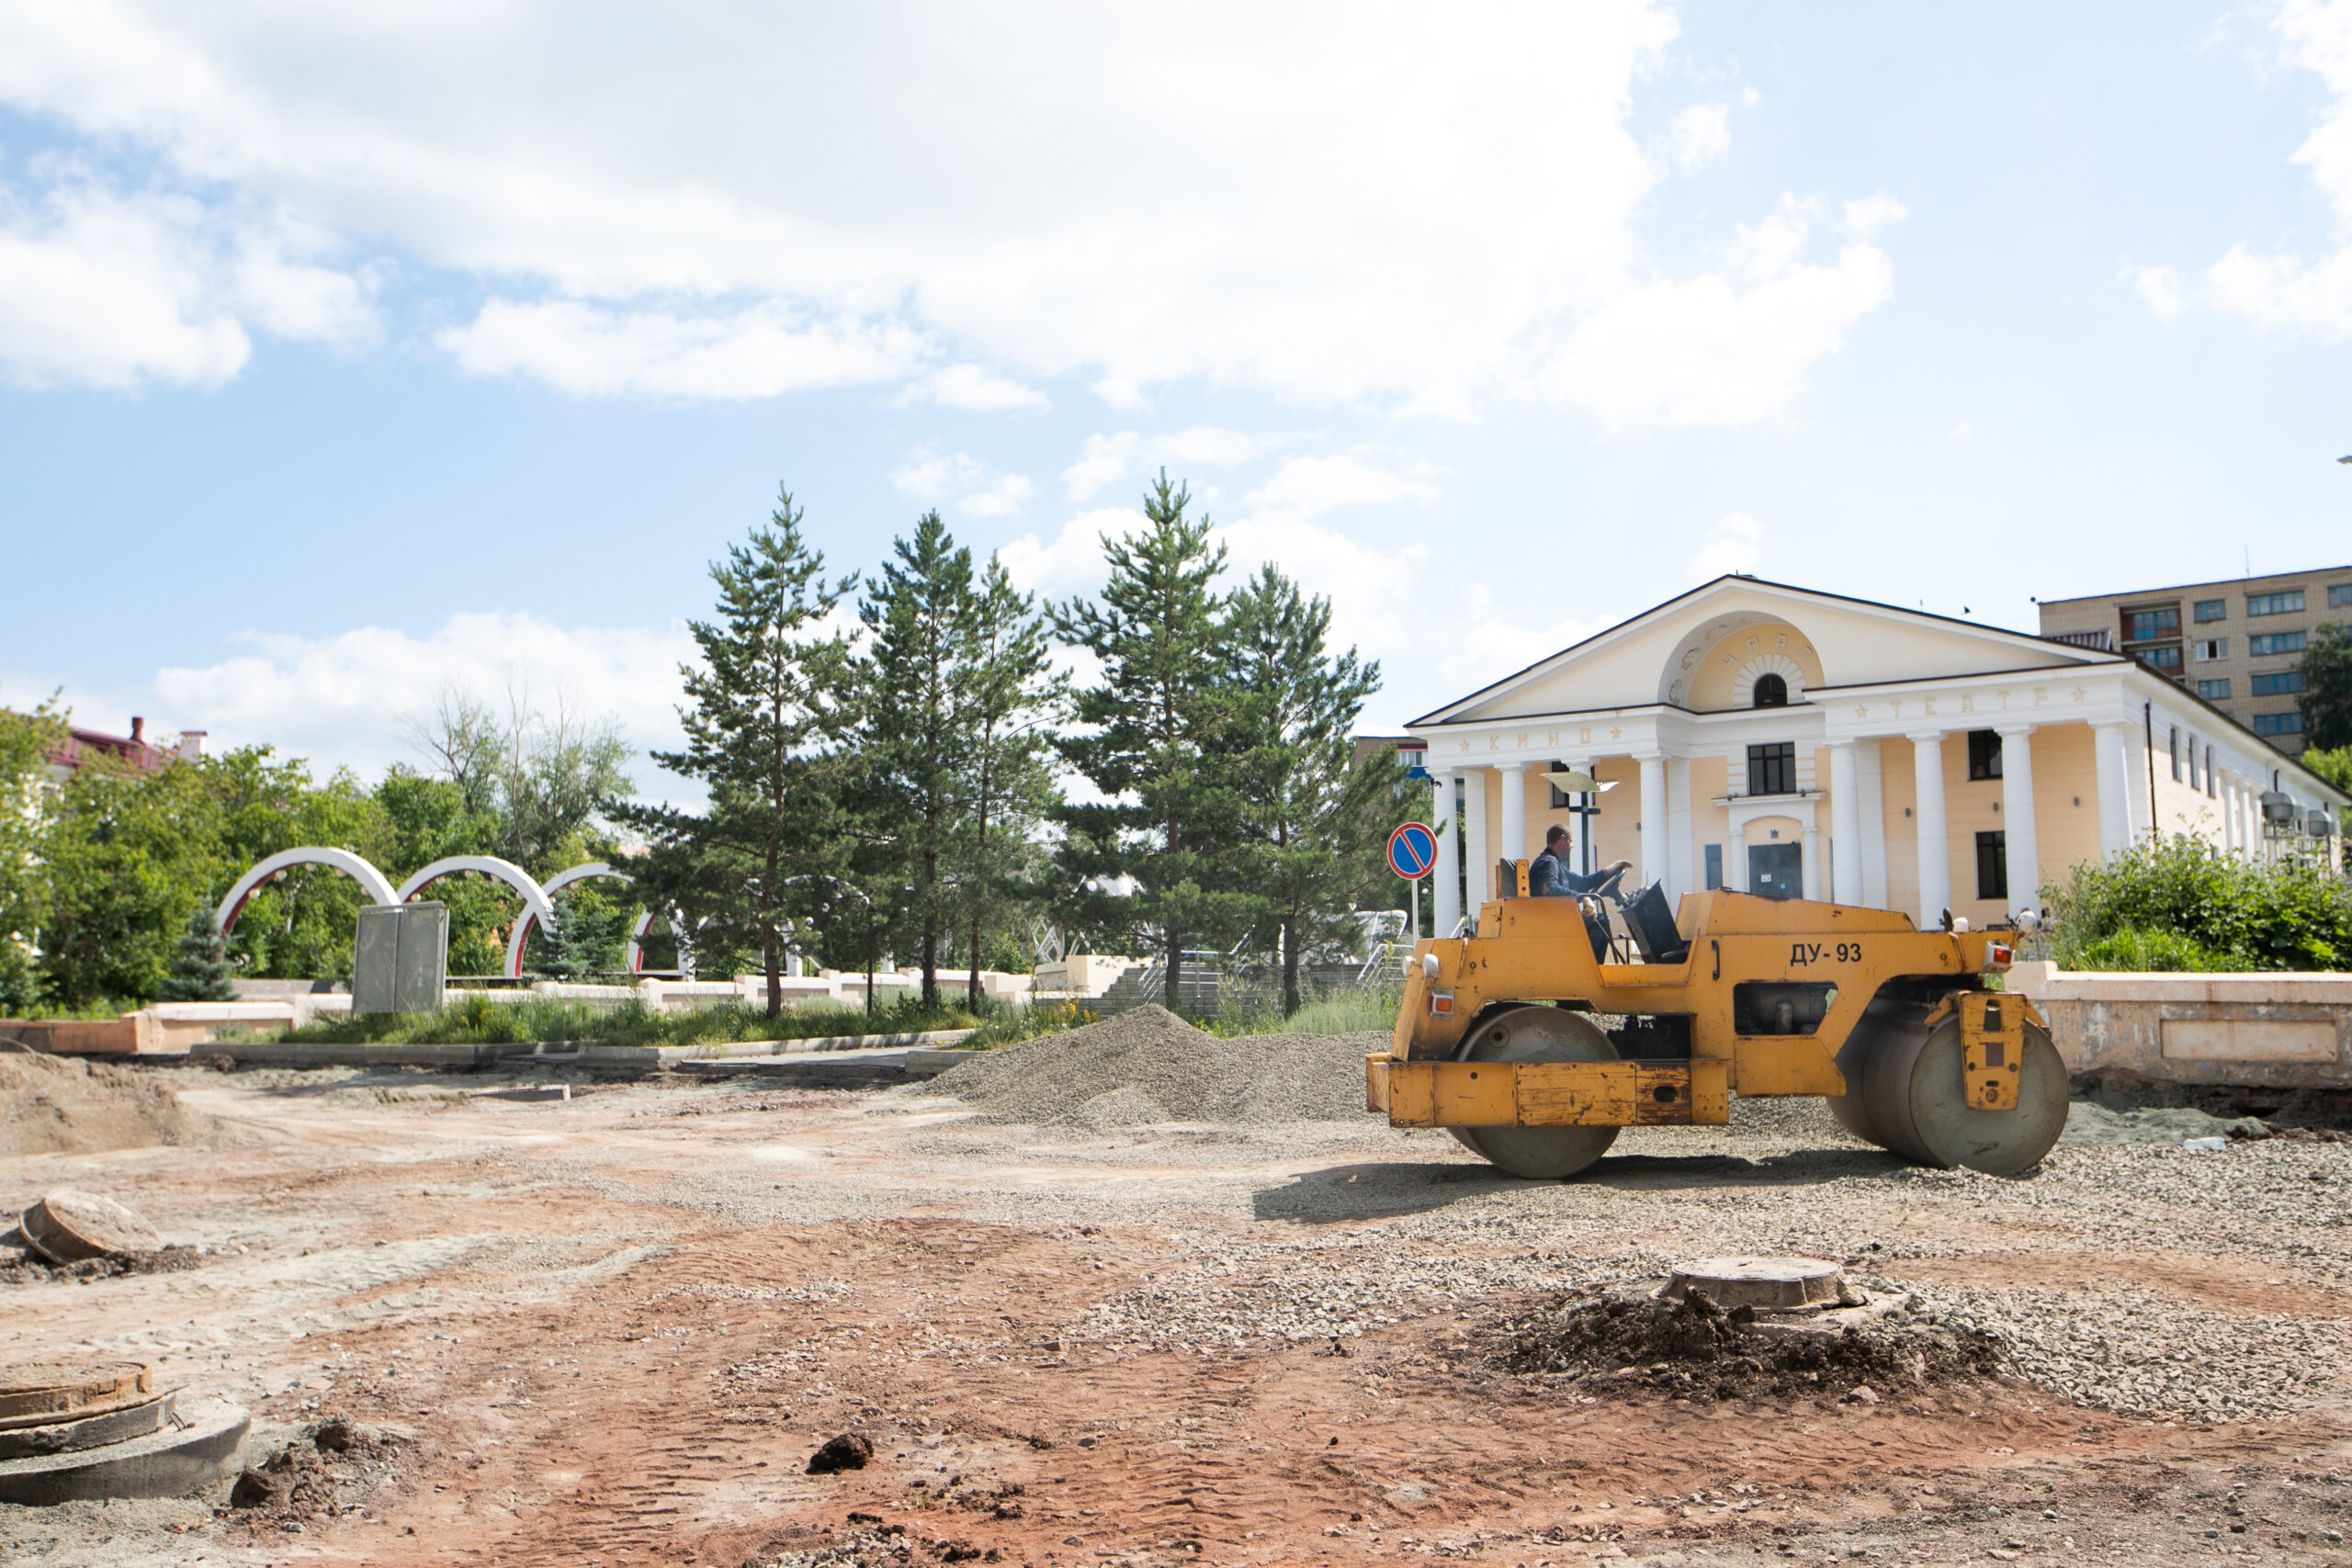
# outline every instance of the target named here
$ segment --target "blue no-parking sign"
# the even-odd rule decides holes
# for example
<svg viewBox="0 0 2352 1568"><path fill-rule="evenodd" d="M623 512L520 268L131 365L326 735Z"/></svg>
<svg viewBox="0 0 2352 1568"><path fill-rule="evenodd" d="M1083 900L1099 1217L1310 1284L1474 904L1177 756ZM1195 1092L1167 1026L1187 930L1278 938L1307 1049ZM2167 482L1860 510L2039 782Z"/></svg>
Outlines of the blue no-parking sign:
<svg viewBox="0 0 2352 1568"><path fill-rule="evenodd" d="M1408 822L1395 829L1387 843L1387 859L1392 870L1401 878L1413 882L1430 874L1436 859L1437 842L1431 828L1418 822Z"/></svg>

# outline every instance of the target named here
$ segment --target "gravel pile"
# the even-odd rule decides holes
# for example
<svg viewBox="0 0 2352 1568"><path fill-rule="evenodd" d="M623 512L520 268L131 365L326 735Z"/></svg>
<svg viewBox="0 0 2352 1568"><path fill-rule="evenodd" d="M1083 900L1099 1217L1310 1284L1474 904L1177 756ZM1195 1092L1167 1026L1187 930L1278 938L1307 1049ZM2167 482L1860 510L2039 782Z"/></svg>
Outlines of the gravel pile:
<svg viewBox="0 0 2352 1568"><path fill-rule="evenodd" d="M1095 1024L981 1054L906 1093L952 1098L984 1110L983 1122L1103 1129L1170 1122L1256 1125L1364 1119L1364 1057L1388 1043L1387 1034L1277 1035L1219 1039L1201 1032L1156 1004L1148 1004Z"/></svg>

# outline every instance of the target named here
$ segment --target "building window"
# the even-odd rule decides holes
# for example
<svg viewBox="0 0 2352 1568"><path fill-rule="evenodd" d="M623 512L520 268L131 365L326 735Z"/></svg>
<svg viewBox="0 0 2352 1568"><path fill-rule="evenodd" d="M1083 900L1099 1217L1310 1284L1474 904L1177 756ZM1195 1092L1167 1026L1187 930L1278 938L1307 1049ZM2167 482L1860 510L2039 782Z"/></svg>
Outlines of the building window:
<svg viewBox="0 0 2352 1568"><path fill-rule="evenodd" d="M2248 640L2248 655L2256 657L2303 653L2307 645L2307 633L2299 630L2265 635L2251 636Z"/></svg>
<svg viewBox="0 0 2352 1568"><path fill-rule="evenodd" d="M1703 846L1704 874L1704 887L1710 890L1720 889L1723 886L1723 846L1719 843L1711 843Z"/></svg>
<svg viewBox="0 0 2352 1568"><path fill-rule="evenodd" d="M1574 797L1561 790L1556 784L1547 780L1547 785L1550 791L1550 806L1555 810L1564 809L1573 804ZM1549 763L1547 771L1553 773L1573 772L1566 761L1555 759Z"/></svg>
<svg viewBox="0 0 2352 1568"><path fill-rule="evenodd" d="M1757 708L1784 707L1788 705L1789 695L1785 679L1778 673L1768 672L1759 676L1753 686L1752 705Z"/></svg>
<svg viewBox="0 0 2352 1568"><path fill-rule="evenodd" d="M2228 701L2231 696L2231 680L2227 678L2214 679L2202 679L2196 682L2197 695L2209 702Z"/></svg>
<svg viewBox="0 0 2352 1568"><path fill-rule="evenodd" d="M2002 777L2002 738L1996 731L1976 730L1968 732L1968 778L1972 781L1996 780Z"/></svg>
<svg viewBox="0 0 2352 1568"><path fill-rule="evenodd" d="M2169 729L2169 761L2171 777L2176 782L2180 782L2182 775L2181 754L2181 736L2177 726Z"/></svg>
<svg viewBox="0 0 2352 1568"><path fill-rule="evenodd" d="M2003 830L1976 832L1975 837L1977 898L2006 900L2008 895L2006 858L2006 836Z"/></svg>
<svg viewBox="0 0 2352 1568"><path fill-rule="evenodd" d="M2305 597L2302 590L2295 589L2246 596L2248 616L2262 616L2302 612L2305 607Z"/></svg>
<svg viewBox="0 0 2352 1568"><path fill-rule="evenodd" d="M2209 744L2205 750L2204 764L2205 770L2205 787L2209 797L2218 798L2218 787L2214 766L2213 750Z"/></svg>
<svg viewBox="0 0 2352 1568"><path fill-rule="evenodd" d="M1792 741L1761 745L1752 745L1747 748L1747 793L1752 795L1795 794L1795 749Z"/></svg>
<svg viewBox="0 0 2352 1568"><path fill-rule="evenodd" d="M2125 612L2126 640L2133 642L2153 640L2163 637L2177 636L2180 628L2179 612L2177 606L2164 608Z"/></svg>
<svg viewBox="0 0 2352 1568"><path fill-rule="evenodd" d="M2211 662L2226 660L2228 657L2228 637L2199 640L2192 645L2196 660L2199 662Z"/></svg>
<svg viewBox="0 0 2352 1568"><path fill-rule="evenodd" d="M2331 608L2352 606L2352 583L2340 583L2328 586L2328 604Z"/></svg>
<svg viewBox="0 0 2352 1568"><path fill-rule="evenodd" d="M2163 645L2134 650L2134 657L2151 669L2166 672L2177 672L2182 667L2181 648L2177 645Z"/></svg>
<svg viewBox="0 0 2352 1568"><path fill-rule="evenodd" d="M2188 784L2192 792L2201 788L2199 762L2198 744L2192 731L2188 738L2187 755Z"/></svg>
<svg viewBox="0 0 2352 1568"><path fill-rule="evenodd" d="M2254 715L2253 728L2256 734L2262 736L2279 736L2302 734L2302 721L2300 712Z"/></svg>
<svg viewBox="0 0 2352 1568"><path fill-rule="evenodd" d="M2255 674L2250 680L2250 694L2256 696L2300 694L2307 689L2304 676L2300 670Z"/></svg>
<svg viewBox="0 0 2352 1568"><path fill-rule="evenodd" d="M2226 599L2196 600L2194 606L2194 620L2200 624L2227 619Z"/></svg>

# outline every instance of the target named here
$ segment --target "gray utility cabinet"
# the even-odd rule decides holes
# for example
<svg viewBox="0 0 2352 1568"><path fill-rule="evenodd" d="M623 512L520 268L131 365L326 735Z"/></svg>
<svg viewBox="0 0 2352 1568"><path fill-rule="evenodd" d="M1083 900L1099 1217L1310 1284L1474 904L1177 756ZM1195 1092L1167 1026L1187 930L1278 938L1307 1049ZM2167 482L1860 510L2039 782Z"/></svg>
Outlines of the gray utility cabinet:
<svg viewBox="0 0 2352 1568"><path fill-rule="evenodd" d="M354 1013L392 1013L428 1011L441 1007L447 976L447 907L441 901L363 907L358 915L352 990Z"/></svg>

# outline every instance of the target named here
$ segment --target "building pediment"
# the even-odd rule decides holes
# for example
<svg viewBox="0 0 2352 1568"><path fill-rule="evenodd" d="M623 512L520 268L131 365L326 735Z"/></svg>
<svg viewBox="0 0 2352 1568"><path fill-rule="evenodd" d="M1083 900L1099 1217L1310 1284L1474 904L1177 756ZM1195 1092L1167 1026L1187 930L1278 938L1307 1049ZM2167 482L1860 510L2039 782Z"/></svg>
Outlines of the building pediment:
<svg viewBox="0 0 2352 1568"><path fill-rule="evenodd" d="M1668 602L1416 721L1414 726L1482 723L1549 715L1659 705L1702 713L1750 707L1759 681L1778 680L1794 704L1807 692L1849 684L2115 664L2119 657L1965 621L1745 577L1724 577Z"/></svg>

